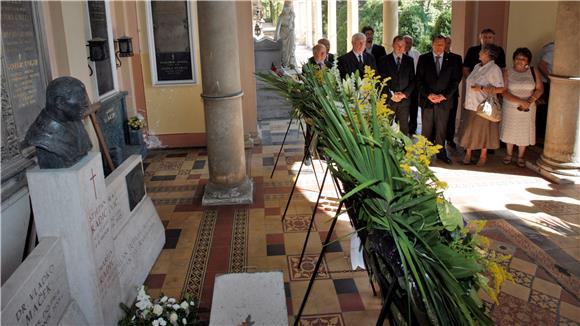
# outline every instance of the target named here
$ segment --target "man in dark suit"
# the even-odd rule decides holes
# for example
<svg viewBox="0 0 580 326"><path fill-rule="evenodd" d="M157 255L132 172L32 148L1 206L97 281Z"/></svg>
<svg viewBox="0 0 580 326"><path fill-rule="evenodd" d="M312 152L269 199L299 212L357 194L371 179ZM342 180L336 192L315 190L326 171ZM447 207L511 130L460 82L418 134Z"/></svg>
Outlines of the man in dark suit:
<svg viewBox="0 0 580 326"><path fill-rule="evenodd" d="M445 37L440 34L432 38L432 52L426 53L420 56L417 68L417 83L419 91L419 103L422 109L422 135L434 143L442 146L441 151L437 154L437 158L443 162L451 165L452 162L447 155L445 148L445 139L449 114L452 104L452 99L460 81L456 66L450 59L449 54L445 53Z"/></svg>
<svg viewBox="0 0 580 326"><path fill-rule="evenodd" d="M446 136L447 145L454 149L457 147L454 141L455 131L456 127L455 123L459 100L459 91L457 88L454 94L448 122ZM446 36L445 52L449 55L450 61L452 61L455 67L457 74L456 78L460 80L462 79L462 58L461 56L450 51L452 41L450 37Z"/></svg>
<svg viewBox="0 0 580 326"><path fill-rule="evenodd" d="M327 52L326 47L322 44L318 44L313 47L313 56L308 59L308 63L312 65L314 65L321 69L325 68L331 68L332 64L326 60L327 58Z"/></svg>
<svg viewBox="0 0 580 326"><path fill-rule="evenodd" d="M384 47L380 45L374 44L373 45L374 37L374 29L370 26L366 26L362 28L362 32L366 37L365 51L368 53L373 55L376 61L380 58L386 55L386 52Z"/></svg>
<svg viewBox="0 0 580 326"><path fill-rule="evenodd" d="M413 59L405 54L405 39L401 36L396 36L393 40L393 52L380 58L377 63L379 73L383 79L388 77L392 78L387 83L387 90L389 98L388 106L395 110L395 117L399 123L401 131L409 136L409 109L411 96L415 87L415 75Z"/></svg>
<svg viewBox="0 0 580 326"><path fill-rule="evenodd" d="M334 54L330 53L330 42L329 40L325 38L322 38L318 40L317 43L320 44L324 45L326 48L327 56L325 60L332 66L334 64L335 58Z"/></svg>
<svg viewBox="0 0 580 326"><path fill-rule="evenodd" d="M345 76L353 73L359 70L359 74L362 78L364 75L364 67L368 66L376 71L376 62L373 56L364 51L366 39L365 35L361 33L357 33L352 36L351 44L352 42L352 50L344 55L338 58L338 67L341 78L345 78Z"/></svg>
<svg viewBox="0 0 580 326"><path fill-rule="evenodd" d="M491 28L486 28L481 31L480 36L480 44L469 48L466 53L463 64L464 69L463 74L465 78L472 72L474 67L480 62L479 57L479 53L483 45L490 44L495 44L495 33ZM500 50L497 58L495 62L501 69L505 71L506 65L505 53L502 47L498 46Z"/></svg>

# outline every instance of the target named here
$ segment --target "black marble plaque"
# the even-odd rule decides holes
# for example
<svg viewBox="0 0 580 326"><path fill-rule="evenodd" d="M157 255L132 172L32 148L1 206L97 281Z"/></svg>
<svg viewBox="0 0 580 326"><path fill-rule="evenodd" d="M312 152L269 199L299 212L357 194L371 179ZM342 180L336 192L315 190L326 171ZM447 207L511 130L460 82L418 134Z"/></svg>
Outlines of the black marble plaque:
<svg viewBox="0 0 580 326"><path fill-rule="evenodd" d="M91 34L92 38L99 38L108 39L107 20L105 2L101 0L96 1L88 1L88 8L90 20ZM97 78L97 82L99 95L102 95L114 90L113 73L112 74L111 58L108 59L94 62L95 66L95 71ZM106 51L109 51L109 44L107 41L106 46Z"/></svg>
<svg viewBox="0 0 580 326"><path fill-rule="evenodd" d="M125 132L127 119L126 112L126 105L125 100L126 92L121 92L101 102L101 105L99 109L96 113L96 117L108 147L110 155L115 166L119 166L126 158L125 148L126 146ZM106 174L112 171L105 170Z"/></svg>
<svg viewBox="0 0 580 326"><path fill-rule="evenodd" d="M153 30L155 46L155 53L157 76L158 81L188 81L193 79L191 48L190 42L188 8L186 1L152 1L151 5L153 25Z"/></svg>
<svg viewBox="0 0 580 326"><path fill-rule="evenodd" d="M126 181L127 189L129 204L130 211L132 211L143 198L145 194L144 176L142 163L141 162L132 169L126 176Z"/></svg>

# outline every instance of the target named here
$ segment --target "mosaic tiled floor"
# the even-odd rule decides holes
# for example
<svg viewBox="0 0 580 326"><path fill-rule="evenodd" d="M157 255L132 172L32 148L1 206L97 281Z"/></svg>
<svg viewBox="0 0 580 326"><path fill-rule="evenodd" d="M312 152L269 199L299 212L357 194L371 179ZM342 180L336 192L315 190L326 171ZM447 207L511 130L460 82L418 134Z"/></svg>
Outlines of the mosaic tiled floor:
<svg viewBox="0 0 580 326"><path fill-rule="evenodd" d="M270 176L288 122L281 120L260 123L262 144L247 151L247 169L255 184L255 202L251 205L215 207L201 207L201 196L208 179L207 154L203 149L185 149L154 151L145 159L147 190L153 200L166 228L166 245L146 281L152 295L179 296L186 292L201 300L201 306L210 310L214 277L222 273L282 270L284 274L289 320L291 324L301 302L324 239L330 226L329 221L337 209L336 195L330 182L325 186L303 262L299 267L298 262L323 173L318 161L303 170L284 221L280 218L284 211L303 150L303 141L296 126L292 128L274 174ZM494 305L482 294L493 319L499 325L578 325L580 321L580 208L580 186L551 184L529 170L501 164L502 155L498 153L482 168L457 164L433 167L439 177L450 184L446 194L465 214L468 219L489 220L483 233L489 237L495 250L513 255L506 265L514 276L515 283L506 282L499 297L500 305ZM328 249L301 320L301 325L375 325L380 307L380 298L374 297L365 271L352 271L350 267L350 241L347 235L353 231L347 219L340 219L332 236L335 241ZM459 163L460 153L452 152L452 158Z"/></svg>

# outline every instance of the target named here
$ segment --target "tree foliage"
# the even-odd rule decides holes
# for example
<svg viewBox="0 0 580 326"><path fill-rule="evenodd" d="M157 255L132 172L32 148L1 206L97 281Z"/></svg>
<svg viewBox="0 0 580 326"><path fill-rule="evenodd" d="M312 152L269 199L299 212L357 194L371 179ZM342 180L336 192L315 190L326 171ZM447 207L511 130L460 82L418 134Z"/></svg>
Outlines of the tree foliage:
<svg viewBox="0 0 580 326"><path fill-rule="evenodd" d="M261 0L261 4L264 10L264 21L273 23L275 25L277 24L277 20L282 11L283 6L284 4L284 0Z"/></svg>

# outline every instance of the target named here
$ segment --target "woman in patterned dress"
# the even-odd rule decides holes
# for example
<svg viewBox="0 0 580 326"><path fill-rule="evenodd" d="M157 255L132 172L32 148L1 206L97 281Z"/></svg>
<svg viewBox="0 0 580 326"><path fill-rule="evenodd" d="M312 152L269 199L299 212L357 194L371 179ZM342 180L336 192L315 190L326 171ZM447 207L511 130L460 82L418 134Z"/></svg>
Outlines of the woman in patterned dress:
<svg viewBox="0 0 580 326"><path fill-rule="evenodd" d="M525 167L525 162L524 158L526 147L535 144L535 137L536 133L535 128L536 106L535 102L543 94L543 85L538 71L534 68L529 66L532 56L531 51L526 48L517 48L513 54L513 67L507 70L504 74L504 78L505 90L503 94L502 118L500 135L500 139L507 144L506 156L504 156L503 164L511 164L514 145L518 145L518 152L517 165L520 167Z"/></svg>

